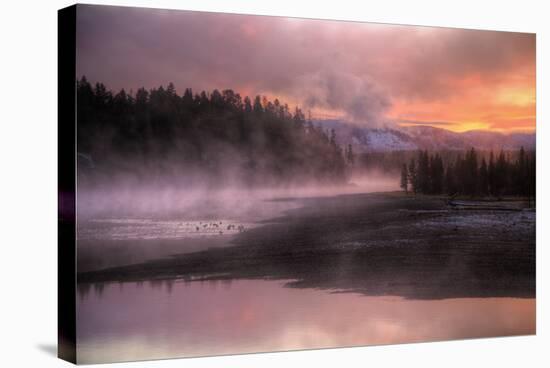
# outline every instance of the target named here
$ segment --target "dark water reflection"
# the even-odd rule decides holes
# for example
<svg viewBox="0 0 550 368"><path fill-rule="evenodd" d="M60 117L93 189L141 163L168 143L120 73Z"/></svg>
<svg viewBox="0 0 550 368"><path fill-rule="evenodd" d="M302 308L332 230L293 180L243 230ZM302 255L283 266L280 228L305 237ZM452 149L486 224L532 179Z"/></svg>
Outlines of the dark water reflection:
<svg viewBox="0 0 550 368"><path fill-rule="evenodd" d="M77 306L78 344L78 363L88 363L270 351L443 340L450 339L531 334L535 333L535 299L497 298L468 298L433 300L413 300L387 296L367 296L351 293L334 293L313 289L296 289L283 287L283 281L248 280L196 281L172 280L84 285L79 286L79 298Z"/></svg>

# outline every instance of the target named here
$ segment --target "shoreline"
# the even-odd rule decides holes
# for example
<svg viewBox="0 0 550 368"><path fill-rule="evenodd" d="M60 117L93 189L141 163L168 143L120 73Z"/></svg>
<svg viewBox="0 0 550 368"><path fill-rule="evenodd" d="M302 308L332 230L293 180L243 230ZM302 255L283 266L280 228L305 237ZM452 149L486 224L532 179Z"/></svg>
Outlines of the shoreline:
<svg viewBox="0 0 550 368"><path fill-rule="evenodd" d="M291 279L296 281L286 283L287 287L324 289L341 292L356 292L368 295L394 295L415 299L437 299L457 297L497 297L502 296L530 298L535 296L535 216L534 210L502 211L494 208L454 209L445 204L442 197L412 196L392 192L388 193L346 194L330 197L300 198L303 207L292 209L244 233L235 235L229 246L182 254L137 264L77 274L78 283L141 281L178 278L186 280L261 279Z"/></svg>

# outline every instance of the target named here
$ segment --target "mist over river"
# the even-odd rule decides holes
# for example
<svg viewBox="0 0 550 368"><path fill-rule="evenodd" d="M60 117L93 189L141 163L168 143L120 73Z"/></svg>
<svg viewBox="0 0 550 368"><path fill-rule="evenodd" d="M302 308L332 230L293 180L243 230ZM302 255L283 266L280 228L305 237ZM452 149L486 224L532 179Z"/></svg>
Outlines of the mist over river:
<svg viewBox="0 0 550 368"><path fill-rule="evenodd" d="M217 189L194 188L182 189L178 186L160 187L150 186L112 188L108 187L81 191L78 196L78 268L80 272L147 261L176 254L193 252L228 245L234 236L277 218L288 210L301 207L301 199L367 192L375 192L398 189L396 178L380 176L367 181L359 176L349 185L315 187L311 186L265 189L245 189L241 188Z"/></svg>
<svg viewBox="0 0 550 368"><path fill-rule="evenodd" d="M267 351L412 342L478 337L531 334L535 332L534 253L534 212L523 208L521 202L503 203L514 210L452 210L439 198L406 196L395 191L395 180L382 180L365 186L358 184L329 189L227 190L218 191L152 190L80 193L78 233L78 362L85 363Z"/></svg>

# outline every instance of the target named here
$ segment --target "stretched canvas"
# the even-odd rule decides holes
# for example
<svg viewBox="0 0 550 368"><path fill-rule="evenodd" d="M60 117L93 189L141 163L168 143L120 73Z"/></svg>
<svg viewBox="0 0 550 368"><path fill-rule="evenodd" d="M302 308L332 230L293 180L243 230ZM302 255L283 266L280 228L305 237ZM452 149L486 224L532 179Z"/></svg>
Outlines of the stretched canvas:
<svg viewBox="0 0 550 368"><path fill-rule="evenodd" d="M59 11L59 356L76 364L419 342L535 334L535 34L521 33L94 5L76 5Z"/></svg>

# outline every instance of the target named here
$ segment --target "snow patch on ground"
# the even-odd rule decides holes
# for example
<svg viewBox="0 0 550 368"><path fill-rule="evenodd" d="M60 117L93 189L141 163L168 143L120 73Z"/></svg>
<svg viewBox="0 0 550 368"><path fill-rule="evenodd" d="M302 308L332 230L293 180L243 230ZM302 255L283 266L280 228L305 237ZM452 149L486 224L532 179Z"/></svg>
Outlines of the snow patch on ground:
<svg viewBox="0 0 550 368"><path fill-rule="evenodd" d="M488 229L492 231L529 231L534 229L536 214L532 211L519 211L515 212L499 211L493 211L477 213L474 211L456 211L447 216L435 217L417 222L414 226L425 229L446 227L460 229L468 228L471 229Z"/></svg>
<svg viewBox="0 0 550 368"><path fill-rule="evenodd" d="M78 239L114 240L161 239L174 239L210 236L233 235L247 230L257 225L229 220L228 219L188 221L182 220L164 220L142 219L114 218L112 219L94 219L88 222L83 226L79 226L78 233Z"/></svg>

